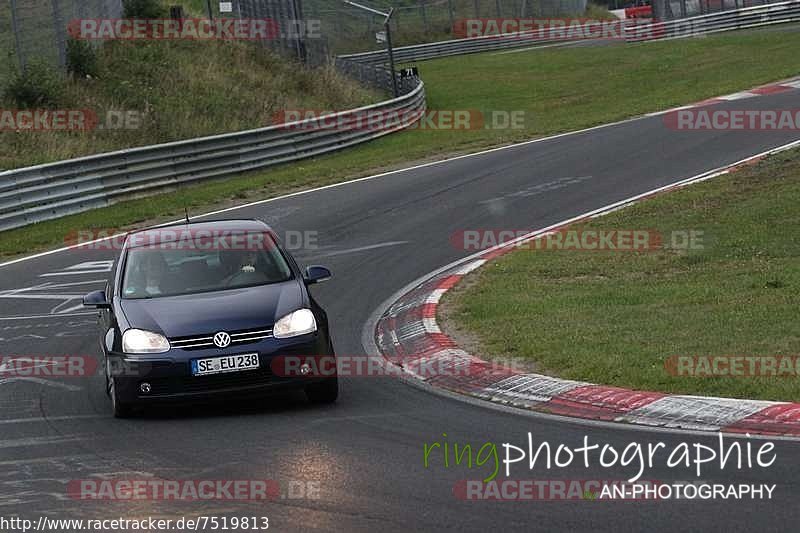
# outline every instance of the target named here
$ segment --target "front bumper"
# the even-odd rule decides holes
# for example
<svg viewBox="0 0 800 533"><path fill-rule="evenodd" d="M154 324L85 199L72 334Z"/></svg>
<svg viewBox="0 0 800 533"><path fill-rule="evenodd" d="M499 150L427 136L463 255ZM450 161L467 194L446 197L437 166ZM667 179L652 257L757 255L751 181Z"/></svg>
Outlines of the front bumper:
<svg viewBox="0 0 800 533"><path fill-rule="evenodd" d="M272 338L258 342L221 350L215 348L194 350L174 348L168 352L154 356L134 356L112 353L107 355L111 377L115 380L115 387L119 400L127 404L140 404L166 402L184 402L225 397L250 395L283 389L302 388L326 378L293 377L276 374L272 367L273 359L284 356L334 355L326 335L317 333L290 339L279 340ZM191 360L213 357L252 354L259 354L259 369L200 376L193 376L191 370ZM146 382L149 386L149 392L144 392L141 386Z"/></svg>

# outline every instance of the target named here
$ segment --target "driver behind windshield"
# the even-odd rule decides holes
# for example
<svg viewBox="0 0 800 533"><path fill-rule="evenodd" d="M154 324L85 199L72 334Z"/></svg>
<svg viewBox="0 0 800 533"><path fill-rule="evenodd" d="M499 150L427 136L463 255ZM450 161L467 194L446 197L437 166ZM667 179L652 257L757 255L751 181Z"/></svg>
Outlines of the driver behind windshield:
<svg viewBox="0 0 800 533"><path fill-rule="evenodd" d="M161 252L149 250L141 252L139 259L134 266L131 272L129 281L124 291L126 296L145 297L157 296L164 293L163 282L168 270L168 266Z"/></svg>
<svg viewBox="0 0 800 533"><path fill-rule="evenodd" d="M229 249L205 251L177 248L156 251L144 248L130 248L127 254L122 294L126 298L151 298L239 288L288 281L292 276L291 269L273 242L269 248L262 250L233 250ZM208 266L216 264L209 273Z"/></svg>
<svg viewBox="0 0 800 533"><path fill-rule="evenodd" d="M233 271L223 282L224 285L229 286L249 285L268 282L269 279L264 270L263 263L255 251L233 251L220 254L225 258L222 264L237 264Z"/></svg>

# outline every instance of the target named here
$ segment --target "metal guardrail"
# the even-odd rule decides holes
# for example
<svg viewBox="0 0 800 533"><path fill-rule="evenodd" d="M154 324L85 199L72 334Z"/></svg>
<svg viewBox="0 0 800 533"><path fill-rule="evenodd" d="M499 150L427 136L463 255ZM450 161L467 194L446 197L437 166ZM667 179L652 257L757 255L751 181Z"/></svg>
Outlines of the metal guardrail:
<svg viewBox="0 0 800 533"><path fill-rule="evenodd" d="M393 48L395 63L403 63L437 58L496 50L529 47L557 42L566 42L562 39L554 39L550 40L535 38L529 33L521 32L459 39L399 47ZM388 60L388 53L384 50L344 55L338 57L364 64L386 64Z"/></svg>
<svg viewBox="0 0 800 533"><path fill-rule="evenodd" d="M660 22L644 25L635 25L626 27L626 41L633 42L682 38L713 33L800 21L800 0L792 0L784 2L762 5L691 17Z"/></svg>
<svg viewBox="0 0 800 533"><path fill-rule="evenodd" d="M119 200L138 197L184 184L258 169L320 155L368 141L405 128L418 120L426 109L424 84L416 78L406 78L402 87L407 93L397 98L360 108L311 119L252 130L119 151L4 172L0 172L0 231L109 205ZM367 123L368 118L375 115L396 117L395 121L381 120L376 128Z"/></svg>
<svg viewBox="0 0 800 533"><path fill-rule="evenodd" d="M417 78L405 78L400 81L403 96L369 106L330 115L333 126L311 127L313 120L209 137L125 150L4 172L0 172L0 231L109 205L122 199L137 197L184 184L258 169L320 155L368 141L404 128L414 123L426 110L424 86ZM626 40L631 42L675 38L789 22L800 21L800 0L790 1L644 25L638 24L626 27ZM552 41L526 38L522 33L453 40L395 48L395 58L398 63L485 51L542 45ZM387 62L386 51L375 51L336 57L337 67L377 86L387 86L391 79L388 71L380 66ZM360 123L369 112L394 113L403 120L396 124L385 124L379 129L359 127L347 128L347 124Z"/></svg>
<svg viewBox="0 0 800 533"><path fill-rule="evenodd" d="M677 38L782 23L800 21L800 0L792 0L783 2L750 7L687 18L647 24L640 20L621 21L625 40L631 42ZM404 63L450 56L504 49L527 47L568 42L563 39L547 39L535 32L520 32L497 35L490 35L400 47L394 49L395 62ZM344 55L340 57L363 64L384 64L388 62L387 52L383 50Z"/></svg>

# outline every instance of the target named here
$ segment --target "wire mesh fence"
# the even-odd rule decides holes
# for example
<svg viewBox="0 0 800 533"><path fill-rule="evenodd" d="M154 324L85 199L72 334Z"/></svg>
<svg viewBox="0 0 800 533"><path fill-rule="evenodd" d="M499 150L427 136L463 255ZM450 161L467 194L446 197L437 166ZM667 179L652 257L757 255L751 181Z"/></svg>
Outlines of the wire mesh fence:
<svg viewBox="0 0 800 533"><path fill-rule="evenodd" d="M37 61L62 67L66 64L68 33L68 24L74 19L97 18L121 18L123 13L122 0L3 0L0 4L0 52L4 58L3 65L0 69L0 85L14 73L25 69L30 62Z"/></svg>
<svg viewBox="0 0 800 533"><path fill-rule="evenodd" d="M453 32L459 20L474 18L515 18L571 16L584 14L588 0L372 0L359 2L385 13L390 7L394 8L391 25L393 44L400 46L463 37ZM332 51L336 53L375 50L385 46L383 20L382 16L359 9L336 0L304 0L304 13L308 18L320 21L323 34L326 38Z"/></svg>
<svg viewBox="0 0 800 533"><path fill-rule="evenodd" d="M693 16L714 13L774 3L780 0L670 0L664 4L664 12L660 18L669 20Z"/></svg>

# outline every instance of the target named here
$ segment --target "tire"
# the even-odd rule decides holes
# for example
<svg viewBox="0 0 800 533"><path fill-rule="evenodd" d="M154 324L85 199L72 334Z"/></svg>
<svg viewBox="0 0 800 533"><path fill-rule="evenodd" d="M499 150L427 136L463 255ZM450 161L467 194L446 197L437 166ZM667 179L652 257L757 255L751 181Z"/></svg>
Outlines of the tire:
<svg viewBox="0 0 800 533"><path fill-rule="evenodd" d="M120 400L117 392L116 381L110 374L110 370L107 363L106 368L107 393L108 394L111 402L112 411L114 418L126 418L130 417L132 413L132 409L130 405Z"/></svg>
<svg viewBox="0 0 800 533"><path fill-rule="evenodd" d="M331 404L337 402L339 390L338 383L338 377L332 377L311 385L305 388L305 393L310 402L317 404Z"/></svg>

